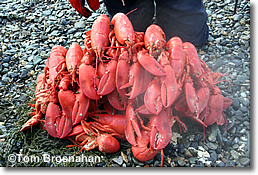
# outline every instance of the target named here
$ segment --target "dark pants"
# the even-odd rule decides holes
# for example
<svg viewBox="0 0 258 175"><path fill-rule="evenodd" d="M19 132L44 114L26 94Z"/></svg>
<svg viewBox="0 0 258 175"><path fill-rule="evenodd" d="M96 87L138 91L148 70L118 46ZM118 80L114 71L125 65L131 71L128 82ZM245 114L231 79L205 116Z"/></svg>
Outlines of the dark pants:
<svg viewBox="0 0 258 175"><path fill-rule="evenodd" d="M180 37L185 43L187 41L193 43L197 47L204 45L208 38L208 27L206 23L207 21L207 16L205 8L201 0L155 0L156 4L156 23L162 28L166 35L167 42L171 37L176 36ZM148 26L153 23L154 11L155 9L154 0L125 0L125 7L120 0L103 0L106 6L109 14L113 17L116 13L120 12L127 13L137 8L137 10L132 12L128 16L132 23L135 31L145 31Z"/></svg>

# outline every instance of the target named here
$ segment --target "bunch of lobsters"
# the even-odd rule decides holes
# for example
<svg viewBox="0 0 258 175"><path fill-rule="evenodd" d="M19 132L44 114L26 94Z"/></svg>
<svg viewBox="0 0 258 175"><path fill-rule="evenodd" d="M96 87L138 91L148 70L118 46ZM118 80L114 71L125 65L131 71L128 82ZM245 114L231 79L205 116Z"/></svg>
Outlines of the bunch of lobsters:
<svg viewBox="0 0 258 175"><path fill-rule="evenodd" d="M31 113L33 117L24 124L21 131L31 128L42 120L45 128L51 136L70 140L75 144L88 151L95 148L107 153L117 152L120 148L119 139L126 139L132 146L132 152L139 161L147 161L153 158L160 151L163 156L163 148L169 144L172 134L172 126L177 122L180 129L187 130L187 126L181 120L184 116L205 127L212 124L222 125L226 123L226 119L223 110L227 108L232 104L231 100L222 96L221 91L215 84L225 80L220 80L224 75L218 72L212 73L204 61L199 59L197 51L193 44L184 42L178 37L172 37L167 43L163 30L157 25L153 24L148 27L145 32L135 32L131 22L125 14L117 13L110 22L109 16L101 15L94 22L91 30L87 32L83 49L76 43L72 44L68 50L61 46L54 46L46 62L44 73L38 75L37 80L35 104L28 104L36 109Z"/></svg>

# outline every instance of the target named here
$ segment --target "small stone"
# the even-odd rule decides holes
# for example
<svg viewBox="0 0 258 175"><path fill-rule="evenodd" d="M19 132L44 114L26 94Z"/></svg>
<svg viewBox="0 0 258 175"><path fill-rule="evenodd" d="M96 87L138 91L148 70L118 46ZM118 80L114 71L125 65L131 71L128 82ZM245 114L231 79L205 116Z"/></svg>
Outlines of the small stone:
<svg viewBox="0 0 258 175"><path fill-rule="evenodd" d="M241 15L237 14L236 13L233 17L234 22L235 21L239 21L242 17Z"/></svg>
<svg viewBox="0 0 258 175"><path fill-rule="evenodd" d="M36 65L42 61L41 57L39 56L35 56L33 59L33 64Z"/></svg>
<svg viewBox="0 0 258 175"><path fill-rule="evenodd" d="M183 160L185 159L179 159L178 162L178 163L179 166L183 166L187 163Z"/></svg>
<svg viewBox="0 0 258 175"><path fill-rule="evenodd" d="M214 144L210 142L208 142L207 145L209 149L216 150L217 148L218 147Z"/></svg>
<svg viewBox="0 0 258 175"><path fill-rule="evenodd" d="M20 78L22 79L27 77L28 71L26 69L22 69L21 72Z"/></svg>
<svg viewBox="0 0 258 175"><path fill-rule="evenodd" d="M185 149L184 155L187 157L193 157L193 156L189 150L187 149Z"/></svg>
<svg viewBox="0 0 258 175"><path fill-rule="evenodd" d="M113 161L118 164L121 165L122 165L123 161L123 160L122 156L118 156L118 157L112 159L112 161Z"/></svg>
<svg viewBox="0 0 258 175"><path fill-rule="evenodd" d="M124 161L127 163L129 162L127 156L127 155L122 152L121 151L121 155Z"/></svg>
<svg viewBox="0 0 258 175"><path fill-rule="evenodd" d="M216 167L225 167L225 163L221 161L216 161Z"/></svg>
<svg viewBox="0 0 258 175"><path fill-rule="evenodd" d="M74 26L77 30L78 29L83 28L81 29L85 28L85 21L78 21L80 22L76 22Z"/></svg>
<svg viewBox="0 0 258 175"><path fill-rule="evenodd" d="M208 136L208 140L211 142L215 142L216 140L216 136L213 135L215 134L211 134Z"/></svg>
<svg viewBox="0 0 258 175"><path fill-rule="evenodd" d="M248 108L245 106L243 106L239 108L241 112L242 111L243 113L247 113L248 112Z"/></svg>
<svg viewBox="0 0 258 175"><path fill-rule="evenodd" d="M217 154L214 152L210 153L210 155L211 159L215 162L217 159Z"/></svg>
<svg viewBox="0 0 258 175"><path fill-rule="evenodd" d="M240 161L241 165L245 166L250 165L250 159L248 158L241 158Z"/></svg>
<svg viewBox="0 0 258 175"><path fill-rule="evenodd" d="M231 150L230 153L232 157L234 160L238 160L240 155L237 151L233 150Z"/></svg>
<svg viewBox="0 0 258 175"><path fill-rule="evenodd" d="M191 164L195 164L198 159L195 157L191 157L190 156L189 161Z"/></svg>
<svg viewBox="0 0 258 175"><path fill-rule="evenodd" d="M234 110L237 111L239 109L240 105L239 100L235 98L233 98L232 101L232 105Z"/></svg>
<svg viewBox="0 0 258 175"><path fill-rule="evenodd" d="M74 28L70 29L67 31L67 34L71 34L75 32L76 31L78 30Z"/></svg>
<svg viewBox="0 0 258 175"><path fill-rule="evenodd" d="M144 163L140 161L133 156L132 158L133 162L137 165L144 166Z"/></svg>

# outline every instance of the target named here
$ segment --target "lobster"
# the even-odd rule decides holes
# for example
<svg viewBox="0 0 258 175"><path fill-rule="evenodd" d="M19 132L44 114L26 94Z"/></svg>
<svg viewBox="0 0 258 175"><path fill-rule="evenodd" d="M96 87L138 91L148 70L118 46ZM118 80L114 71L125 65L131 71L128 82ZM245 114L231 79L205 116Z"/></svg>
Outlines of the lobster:
<svg viewBox="0 0 258 175"><path fill-rule="evenodd" d="M97 148L102 152L109 153L113 153L117 152L120 148L120 145L117 139L116 139L109 134L100 131L93 126L91 122L89 123L83 120L82 119L81 124L82 125L77 125L73 130L68 136L68 139L82 147L79 153L83 150L84 150L88 151L92 149ZM75 146L73 145L69 145L68 147ZM70 138L74 136L74 139Z"/></svg>
<svg viewBox="0 0 258 175"><path fill-rule="evenodd" d="M188 128L181 118L186 117L207 128L210 124L224 125L227 121L223 111L233 104L231 100L223 96L217 84L225 80L219 80L226 75L217 72L212 73L204 61L199 58L196 48L189 42L183 43L179 37L173 37L166 42L166 36L160 27L156 25L150 25L145 32L135 32L131 22L125 14L119 13L110 21L106 15L100 15L93 24L92 29L86 32L83 51L79 44L72 44L68 50L61 46L54 46L51 50L50 56L46 62L44 73L39 75L37 79L36 96L36 104L28 104L33 107L32 118L23 125L21 132L35 125L45 117L45 127L49 134L54 137L68 139L81 148L79 152L83 150L89 151L96 148L105 153L116 153L120 148L119 139L127 140L132 146L132 153L139 161L146 161L152 159L160 150L161 154L161 167L163 163L163 149L169 144L172 134L172 130L176 121L181 133L181 128L186 132Z"/></svg>

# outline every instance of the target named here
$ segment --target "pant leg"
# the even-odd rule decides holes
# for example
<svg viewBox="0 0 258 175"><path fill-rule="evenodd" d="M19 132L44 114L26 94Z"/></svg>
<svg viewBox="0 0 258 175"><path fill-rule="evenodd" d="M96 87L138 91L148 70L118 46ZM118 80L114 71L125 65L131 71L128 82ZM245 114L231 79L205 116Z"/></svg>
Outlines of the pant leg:
<svg viewBox="0 0 258 175"><path fill-rule="evenodd" d="M156 10L157 16L157 23L164 31L166 35L166 39L169 40L171 37L176 36L180 37L185 43L187 41L193 43L197 47L201 47L207 41L208 37L209 30L207 24L207 16L205 8L201 0L156 0L157 8L156 6L157 12Z"/></svg>
<svg viewBox="0 0 258 175"><path fill-rule="evenodd" d="M122 1L120 0L104 0L104 2L107 8L108 13L113 17L116 13L121 12L125 13L125 14L137 8L138 9L134 11L128 15L128 17L132 23L135 31L140 31L144 32L148 26L152 23L152 21L154 14L154 0L125 0L125 6L122 5Z"/></svg>

